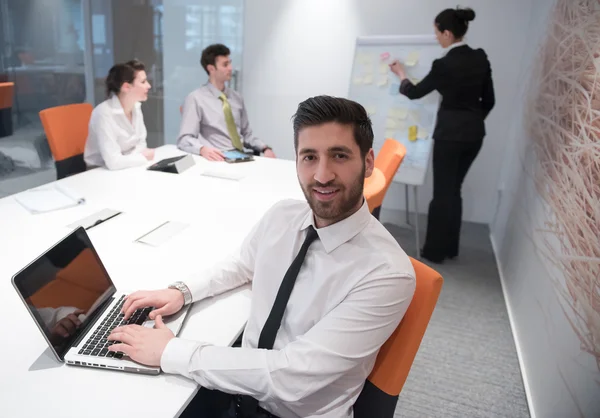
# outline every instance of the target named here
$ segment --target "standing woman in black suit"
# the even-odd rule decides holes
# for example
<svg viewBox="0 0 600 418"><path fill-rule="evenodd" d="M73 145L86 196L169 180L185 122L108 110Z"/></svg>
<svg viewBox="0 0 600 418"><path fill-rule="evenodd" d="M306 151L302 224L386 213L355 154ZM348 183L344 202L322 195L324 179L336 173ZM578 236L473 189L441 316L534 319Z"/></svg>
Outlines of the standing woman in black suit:
<svg viewBox="0 0 600 418"><path fill-rule="evenodd" d="M495 101L490 62L482 49L473 49L463 42L463 38L467 31L469 22L475 18L475 12L470 9L445 9L435 18L434 27L436 36L440 45L448 50L445 56L435 60L429 73L416 86L407 78L404 67L400 62L395 61L390 65L391 69L401 80L400 93L412 100L420 98L435 90L439 92L442 98L433 135L434 142L433 153L433 198L429 206L426 240L420 256L430 261L440 263L446 258L455 258L459 252L459 240L462 215L461 187L468 170L479 152L485 135L484 121L494 105Z"/></svg>

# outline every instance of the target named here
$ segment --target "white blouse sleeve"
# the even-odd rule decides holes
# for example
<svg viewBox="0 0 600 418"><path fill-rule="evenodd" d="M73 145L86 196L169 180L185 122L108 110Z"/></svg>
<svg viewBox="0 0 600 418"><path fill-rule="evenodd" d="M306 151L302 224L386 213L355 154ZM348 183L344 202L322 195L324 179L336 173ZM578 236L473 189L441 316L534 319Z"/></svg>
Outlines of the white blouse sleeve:
<svg viewBox="0 0 600 418"><path fill-rule="evenodd" d="M149 161L138 151L138 147L136 145L136 151L128 155L123 155L122 151L119 145L115 134L112 128L114 122L109 116L100 114L95 118L90 125L90 129L96 138L99 150L106 167L110 170L116 170L143 165ZM143 138L144 146L147 141Z"/></svg>

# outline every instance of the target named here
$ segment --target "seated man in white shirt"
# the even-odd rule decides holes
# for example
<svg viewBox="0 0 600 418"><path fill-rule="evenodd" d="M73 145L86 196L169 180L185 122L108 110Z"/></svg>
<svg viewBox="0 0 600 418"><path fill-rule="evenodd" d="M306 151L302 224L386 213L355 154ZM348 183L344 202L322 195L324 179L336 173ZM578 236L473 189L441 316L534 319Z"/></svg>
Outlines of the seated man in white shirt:
<svg viewBox="0 0 600 418"><path fill-rule="evenodd" d="M156 329L128 326L115 329L109 338L121 342L111 346L110 350L123 352L141 363L160 366L165 373L179 374L196 381L203 388L181 416L186 417L352 417L354 405L375 362L378 351L399 324L411 301L415 288L415 274L410 260L391 235L369 212L363 193L363 181L372 173L374 162L372 125L365 110L360 104L345 99L321 96L301 102L293 121L298 177L307 201L283 201L271 208L230 258L183 283L179 281L166 290L135 292L128 297L123 309L127 318L137 307L153 306L157 308L149 315L156 320ZM201 341L190 341L177 338L163 325L162 316L177 312L183 305L222 293L248 282L252 283L252 306L240 348L211 346Z"/></svg>
<svg viewBox="0 0 600 418"><path fill-rule="evenodd" d="M148 92L151 87L147 79L144 65L139 61L133 60L126 63L114 65L110 70L105 82L108 99L101 103L93 110L89 125L89 131L84 152L84 159L88 168L103 167L114 170L143 165L154 158L154 149L148 149L146 140L147 132L144 122L140 103L148 99Z"/></svg>
<svg viewBox="0 0 600 418"><path fill-rule="evenodd" d="M201 64L209 77L209 82L188 95L185 100L182 110L182 116L177 144L180 149L187 152L200 155L211 161L224 161L223 151L235 149L243 152L245 147L257 153L264 153L265 157L275 158L275 154L270 147L254 136L250 126L246 109L241 95L236 91L225 86L232 76L232 62L230 58L230 51L224 44L213 44L203 50L201 58Z"/></svg>

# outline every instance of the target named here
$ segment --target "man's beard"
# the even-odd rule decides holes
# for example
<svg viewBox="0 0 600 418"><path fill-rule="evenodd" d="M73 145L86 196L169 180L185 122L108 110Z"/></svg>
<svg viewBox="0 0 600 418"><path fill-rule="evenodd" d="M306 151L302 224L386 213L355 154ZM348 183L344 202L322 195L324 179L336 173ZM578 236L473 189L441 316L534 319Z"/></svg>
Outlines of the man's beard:
<svg viewBox="0 0 600 418"><path fill-rule="evenodd" d="M302 186L303 192L307 201L315 216L319 218L333 223L343 219L362 201L365 175L365 166L364 163L360 174L352 183L348 189L334 180L325 184L317 182L312 183L307 186ZM320 201L314 196L313 189L316 187L328 187L338 189L338 196L331 201Z"/></svg>

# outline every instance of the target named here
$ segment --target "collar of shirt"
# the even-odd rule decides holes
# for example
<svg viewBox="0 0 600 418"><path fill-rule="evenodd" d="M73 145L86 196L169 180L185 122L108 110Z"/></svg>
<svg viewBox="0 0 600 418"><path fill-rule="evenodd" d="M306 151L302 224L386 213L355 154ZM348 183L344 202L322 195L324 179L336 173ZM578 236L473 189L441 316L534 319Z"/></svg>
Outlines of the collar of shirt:
<svg viewBox="0 0 600 418"><path fill-rule="evenodd" d="M446 55L453 49L458 47L467 45L466 42L462 41L461 41L454 43L447 47L446 50Z"/></svg>
<svg viewBox="0 0 600 418"><path fill-rule="evenodd" d="M365 198L360 209L350 216L340 221L326 227L317 229L314 223L314 216L312 211L309 212L304 220L300 229L304 230L310 226L314 227L324 248L327 253L331 252L341 245L353 238L363 230L368 223L372 216L369 211L367 203Z"/></svg>
<svg viewBox="0 0 600 418"><path fill-rule="evenodd" d="M225 87L223 91L221 91L211 83L207 81L206 85L211 93L218 99L223 92L228 99L230 96L228 87Z"/></svg>
<svg viewBox="0 0 600 418"><path fill-rule="evenodd" d="M113 113L120 114L125 114L124 110L118 97L116 94L112 94L110 98L109 104L111 108ZM134 110L139 109L141 106L141 102L136 102L135 107L134 105Z"/></svg>

